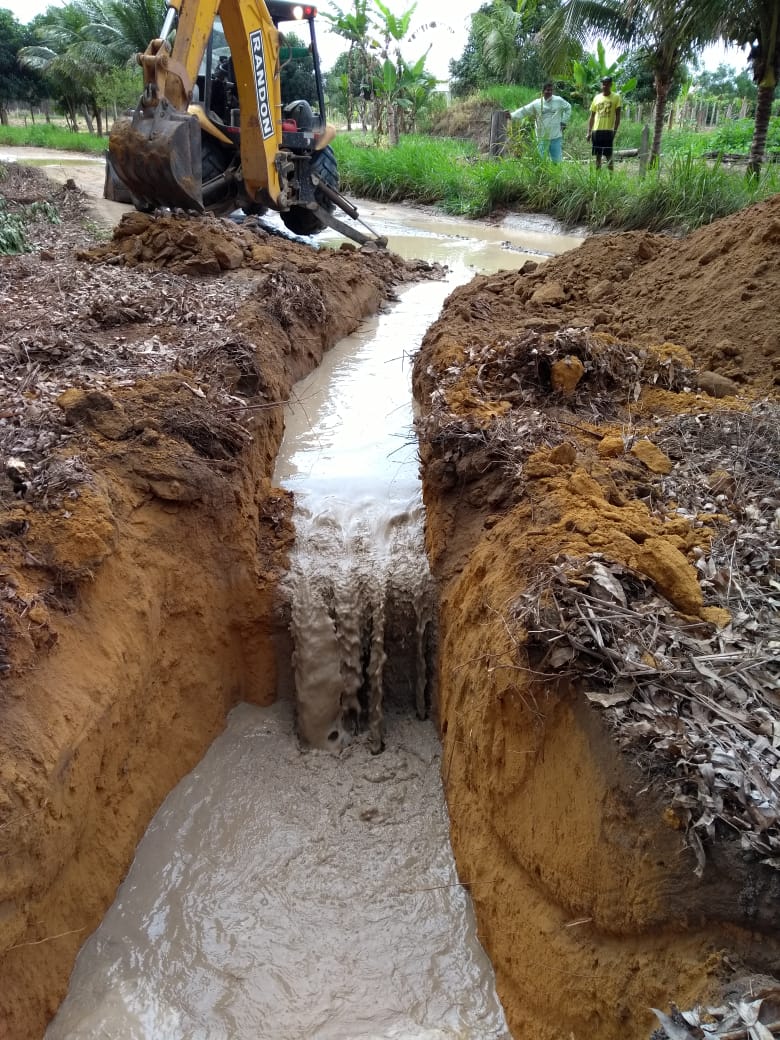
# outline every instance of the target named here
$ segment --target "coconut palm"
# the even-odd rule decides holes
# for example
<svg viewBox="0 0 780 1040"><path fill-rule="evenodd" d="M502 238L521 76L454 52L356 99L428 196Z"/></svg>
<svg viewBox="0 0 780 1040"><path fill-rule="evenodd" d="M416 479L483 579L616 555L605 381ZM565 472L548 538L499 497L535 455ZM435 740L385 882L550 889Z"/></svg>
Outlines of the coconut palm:
<svg viewBox="0 0 780 1040"><path fill-rule="evenodd" d="M104 48L103 61L117 65L132 61L136 53L144 51L151 40L157 37L163 24L166 8L166 0L80 0L80 4L89 15L91 24L90 33L94 42Z"/></svg>
<svg viewBox="0 0 780 1040"><path fill-rule="evenodd" d="M522 45L534 27L533 22L538 6L537 0L518 0L514 8L502 0L494 0L489 9L482 9L473 15L472 25L477 45L485 65L491 74L500 82L513 83L519 80L524 58Z"/></svg>
<svg viewBox="0 0 780 1040"><path fill-rule="evenodd" d="M97 124L98 133L102 133L101 86L118 68L133 62L135 54L146 49L150 40L157 36L163 23L166 6L165 0L78 0L63 7L51 7L39 22L36 31L40 44L21 49L19 59L21 64L40 71L46 76L63 104L74 127L78 108L83 107L90 125L93 117Z"/></svg>
<svg viewBox="0 0 780 1040"><path fill-rule="evenodd" d="M560 9L552 15L543 28L545 51L552 68L561 69L565 62L565 49L571 37L583 43L595 30L616 46L643 50L654 75L656 106L651 158L655 163L659 157L668 95L675 74L684 63L690 60L708 44L716 41L720 37L719 21L722 17L721 0L628 0L565 0ZM766 0L767 4L776 4L778 0Z"/></svg>
<svg viewBox="0 0 780 1040"><path fill-rule="evenodd" d="M724 39L740 46L750 45L749 59L753 77L758 89L754 131L748 163L748 176L755 176L759 174L764 156L771 109L780 76L780 3L776 0L731 0L722 4L719 27Z"/></svg>
<svg viewBox="0 0 780 1040"><path fill-rule="evenodd" d="M541 75L545 75L539 57L538 32L559 5L558 0L492 0L491 5L484 5L472 16L470 36L473 40L477 59L487 73L487 79L492 82L537 85ZM582 57L582 48L569 39L570 50L564 45L565 58L572 59Z"/></svg>
<svg viewBox="0 0 780 1040"><path fill-rule="evenodd" d="M40 72L50 85L55 96L64 108L67 120L72 129L77 129L77 115L82 108L89 124L94 116L98 123L98 132L101 132L101 113L94 94L95 80L103 66L93 60L89 13L82 7L72 4L59 8L51 7L34 31L40 43L21 48L18 55L20 65Z"/></svg>

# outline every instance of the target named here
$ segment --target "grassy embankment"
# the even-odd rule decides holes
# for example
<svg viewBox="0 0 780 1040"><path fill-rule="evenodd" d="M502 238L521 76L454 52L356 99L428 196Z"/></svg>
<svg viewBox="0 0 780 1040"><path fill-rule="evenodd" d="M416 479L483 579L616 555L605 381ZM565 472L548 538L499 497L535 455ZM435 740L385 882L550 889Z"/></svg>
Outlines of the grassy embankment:
<svg viewBox="0 0 780 1040"><path fill-rule="evenodd" d="M753 125L747 120L729 122L712 132L668 131L664 137L664 153L659 167L640 179L636 162L618 163L614 173L598 172L588 160L589 147L585 139L587 112L576 106L565 137L565 162L558 166L539 160L532 141L517 158L490 159L480 155L473 142L420 135L404 137L397 149L378 147L371 136L341 134L334 142L344 192L385 201L411 200L438 205L447 213L483 218L495 210L518 209L549 214L569 226L584 225L592 229L637 229L680 231L693 229L780 191L780 170L768 163L759 181L747 181L741 168L729 168L703 157L705 152L747 150ZM84 133L75 134L56 126L41 124L29 127L0 127L0 145L27 145L94 153L106 151L107 139ZM491 91L491 102L498 108L514 109L536 95L513 87ZM638 147L642 127L625 120L620 129L618 147L625 149ZM780 119L773 119L768 147L780 147Z"/></svg>
<svg viewBox="0 0 780 1040"><path fill-rule="evenodd" d="M667 130L663 142L663 156L659 166L640 179L637 161L617 162L615 172L597 171L589 161L590 147L585 139L587 112L575 106L565 136L564 163L557 166L539 160L532 139L517 158L490 159L479 155L473 142L418 135L403 138L397 149L377 148L373 139L356 134L339 136L334 143L343 189L350 194L390 201L408 199L439 205L449 213L479 218L506 207L550 214L570 226L585 225L593 229L687 231L780 191L780 171L769 163L758 181L746 181L743 168L729 168L704 157L704 152L748 152L752 127L750 120L734 121L709 132ZM515 109L536 95L532 92L503 87L489 93L496 108ZM617 141L618 149L638 148L643 126L624 120ZM780 148L780 119L773 119L768 146Z"/></svg>
<svg viewBox="0 0 780 1040"><path fill-rule="evenodd" d="M86 132L74 133L64 127L42 122L31 126L0 126L0 147L19 147L28 146L95 154L103 154L107 147L107 136L99 137Z"/></svg>

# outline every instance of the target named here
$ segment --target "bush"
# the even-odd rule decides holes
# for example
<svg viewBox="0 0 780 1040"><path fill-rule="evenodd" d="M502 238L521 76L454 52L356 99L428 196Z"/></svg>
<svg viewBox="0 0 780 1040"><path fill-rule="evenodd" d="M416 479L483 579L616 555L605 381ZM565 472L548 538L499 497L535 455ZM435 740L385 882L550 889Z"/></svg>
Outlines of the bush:
<svg viewBox="0 0 780 1040"><path fill-rule="evenodd" d="M755 122L751 119L730 120L719 125L712 135L708 137L707 146L709 151L731 154L748 154L752 141ZM780 118L772 118L769 123L766 148L767 152L780 154Z"/></svg>
<svg viewBox="0 0 780 1040"><path fill-rule="evenodd" d="M0 193L0 255L16 254L30 251L26 230L30 222L41 217L52 223L59 223L60 218L56 207L45 201L37 201L27 205L16 207L13 211L9 210L6 198ZM6 177L6 169L0 165L0 182Z"/></svg>
<svg viewBox="0 0 780 1040"><path fill-rule="evenodd" d="M556 165L540 159L534 147L518 158L495 159L480 157L470 142L405 136L397 149L366 148L342 135L333 144L338 156L342 186L347 192L387 201L412 200L438 204L448 213L473 217L484 217L496 209L511 207L550 214L569 226L586 224L590 229L622 230L644 228L657 231L688 231L780 191L780 172L770 168L756 181L747 181L743 174L685 153L675 155L640 179L634 167L618 168L612 173L597 170L590 162L566 162Z"/></svg>

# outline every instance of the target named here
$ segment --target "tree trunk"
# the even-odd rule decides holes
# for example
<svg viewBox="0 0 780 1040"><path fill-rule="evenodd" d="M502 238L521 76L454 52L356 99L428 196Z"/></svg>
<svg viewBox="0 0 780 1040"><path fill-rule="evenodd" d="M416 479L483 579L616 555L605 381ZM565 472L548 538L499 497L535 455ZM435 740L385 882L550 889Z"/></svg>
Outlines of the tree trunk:
<svg viewBox="0 0 780 1040"><path fill-rule="evenodd" d="M774 98L776 84L769 85L763 83L759 84L753 136L748 160L747 177L755 177L759 175L764 157L772 103Z"/></svg>
<svg viewBox="0 0 780 1040"><path fill-rule="evenodd" d="M491 121L489 147L489 155L493 157L497 157L503 154L506 148L507 130L507 119L503 110L495 110L491 116Z"/></svg>
<svg viewBox="0 0 780 1040"><path fill-rule="evenodd" d="M399 142L398 117L398 111L397 107L392 100L388 99L387 108L387 121L388 143L391 148L396 147Z"/></svg>
<svg viewBox="0 0 780 1040"><path fill-rule="evenodd" d="M649 153L649 127L646 123L642 129L639 153L639 177L642 178L646 175Z"/></svg>
<svg viewBox="0 0 780 1040"><path fill-rule="evenodd" d="M92 118L87 106L85 105L83 108L83 113L87 126L88 132L93 135L94 129Z"/></svg>
<svg viewBox="0 0 780 1040"><path fill-rule="evenodd" d="M668 81L663 80L656 78L656 99L653 141L651 151L651 164L656 165L659 160L661 148L661 143L664 126L666 105L669 87Z"/></svg>
<svg viewBox="0 0 780 1040"><path fill-rule="evenodd" d="M352 59L354 44L351 43L347 54L346 91L346 112L347 132L351 131L352 127L352 109L353 105L352 84Z"/></svg>

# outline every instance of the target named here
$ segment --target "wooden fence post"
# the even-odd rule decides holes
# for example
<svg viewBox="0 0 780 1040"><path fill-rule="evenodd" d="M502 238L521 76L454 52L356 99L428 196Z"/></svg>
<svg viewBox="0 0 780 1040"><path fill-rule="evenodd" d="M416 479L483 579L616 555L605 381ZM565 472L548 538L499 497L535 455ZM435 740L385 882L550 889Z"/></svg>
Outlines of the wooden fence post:
<svg viewBox="0 0 780 1040"><path fill-rule="evenodd" d="M504 110L495 110L491 116L491 122L489 144L489 155L495 157L500 156L504 152L507 136L506 130L507 120Z"/></svg>
<svg viewBox="0 0 780 1040"><path fill-rule="evenodd" d="M650 129L648 124L644 124L642 131L639 152L639 174L640 178L644 177L646 173L649 156Z"/></svg>

